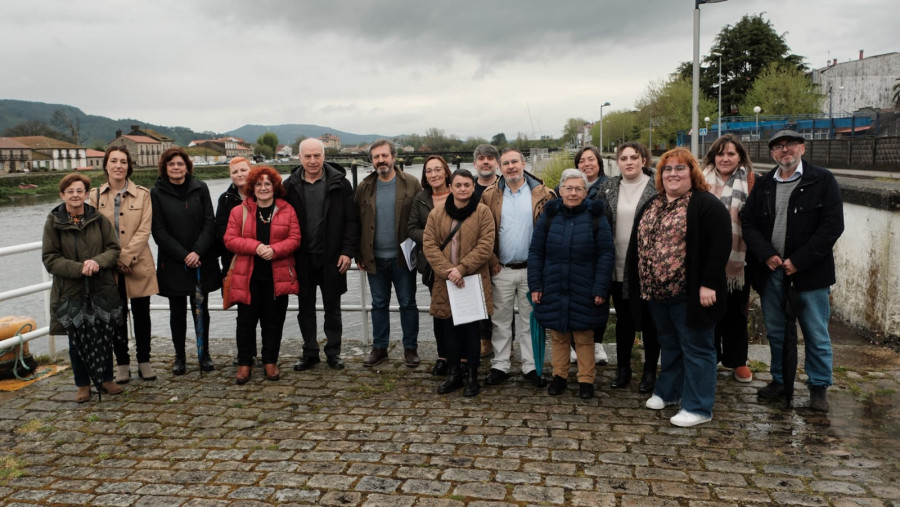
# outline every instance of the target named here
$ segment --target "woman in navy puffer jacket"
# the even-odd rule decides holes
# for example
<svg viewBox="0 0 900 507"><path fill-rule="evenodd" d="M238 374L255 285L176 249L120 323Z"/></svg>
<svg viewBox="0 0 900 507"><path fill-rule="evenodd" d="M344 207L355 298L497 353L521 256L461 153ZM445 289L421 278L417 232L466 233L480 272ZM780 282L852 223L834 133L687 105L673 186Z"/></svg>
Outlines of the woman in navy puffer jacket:
<svg viewBox="0 0 900 507"><path fill-rule="evenodd" d="M527 263L529 288L532 294L535 315L539 323L552 331L552 349L553 379L547 391L550 395L559 395L565 391L567 384L570 343L574 340L578 367L579 397L586 399L593 397L595 372L593 329L609 315L608 298L614 261L614 245L608 222L603 218L604 202L587 200L587 182L585 176L577 169L568 169L562 172L559 189L561 198L547 203L534 229Z"/></svg>

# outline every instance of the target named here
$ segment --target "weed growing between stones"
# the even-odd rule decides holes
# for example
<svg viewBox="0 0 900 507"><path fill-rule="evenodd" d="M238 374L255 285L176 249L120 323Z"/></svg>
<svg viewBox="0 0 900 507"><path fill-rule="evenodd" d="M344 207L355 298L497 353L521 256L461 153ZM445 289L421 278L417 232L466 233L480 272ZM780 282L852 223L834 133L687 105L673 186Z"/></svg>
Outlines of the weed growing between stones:
<svg viewBox="0 0 900 507"><path fill-rule="evenodd" d="M10 479L16 478L24 475L24 471L22 469L23 464L16 459L10 456L0 456L0 484L5 484Z"/></svg>

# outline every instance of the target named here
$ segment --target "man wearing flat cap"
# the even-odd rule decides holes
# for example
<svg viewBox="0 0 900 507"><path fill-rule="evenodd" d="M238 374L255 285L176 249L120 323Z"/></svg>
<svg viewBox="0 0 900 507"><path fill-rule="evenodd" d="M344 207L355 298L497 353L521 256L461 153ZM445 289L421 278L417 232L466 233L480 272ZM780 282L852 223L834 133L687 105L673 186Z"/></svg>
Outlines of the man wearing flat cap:
<svg viewBox="0 0 900 507"><path fill-rule="evenodd" d="M844 229L841 194L838 184L830 171L801 160L805 150L804 137L794 130L781 130L774 134L768 144L771 155L777 164L773 170L758 179L741 213L744 237L749 252L748 261L754 271L754 286L760 294L762 310L770 346L772 382L757 391L759 399L778 399L783 397L782 354L786 325L783 303L787 288L792 285L798 291L799 309L794 309L803 334L805 345L805 370L808 376L811 409L826 412L829 408L826 391L832 383L833 359L828 325L830 318L829 287L835 283L834 245Z"/></svg>

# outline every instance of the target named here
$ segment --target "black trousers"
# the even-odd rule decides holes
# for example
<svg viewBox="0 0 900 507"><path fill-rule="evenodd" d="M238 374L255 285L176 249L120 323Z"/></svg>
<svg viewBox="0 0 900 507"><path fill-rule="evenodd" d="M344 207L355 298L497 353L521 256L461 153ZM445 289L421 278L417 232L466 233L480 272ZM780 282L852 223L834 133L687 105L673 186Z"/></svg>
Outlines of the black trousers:
<svg viewBox="0 0 900 507"><path fill-rule="evenodd" d="M254 358L257 354L256 339L256 328L259 323L261 330L261 339L262 343L261 358L263 364L275 364L278 360L288 302L288 295L274 297L274 285L272 280L264 281L256 281L251 279L250 286L251 304L238 303L236 338L238 353L238 362L240 366L252 366Z"/></svg>
<svg viewBox="0 0 900 507"><path fill-rule="evenodd" d="M177 357L185 357L186 325L186 316L187 312L186 308L185 299L189 299L191 312L196 332L198 319L196 300L193 296L175 296L173 297L168 297L170 317L170 327L174 349ZM210 316L208 308L208 297L204 297L203 302L199 309L199 318L202 319L202 334L197 338L202 341L206 357L209 357L209 330Z"/></svg>
<svg viewBox="0 0 900 507"><path fill-rule="evenodd" d="M715 342L718 359L726 368L734 368L746 365L748 357L748 345L749 341L748 324L749 297L750 289L749 283L745 283L744 288L728 291L726 302L726 312L723 318L715 325Z"/></svg>
<svg viewBox="0 0 900 507"><path fill-rule="evenodd" d="M136 356L138 363L150 362L151 342L150 296L131 299L131 308L135 338ZM124 274L118 274L118 287L120 298L122 302L122 322L118 330L118 336L114 343L114 351L117 365L130 365L130 359L128 349L128 329L126 316L129 307L125 283Z"/></svg>
<svg viewBox="0 0 900 507"><path fill-rule="evenodd" d="M452 318L446 319L438 319L434 319L436 330L439 326L444 337L448 362L451 367L460 367L463 357L467 360L469 365L478 365L480 361L480 342L479 321L464 324L454 327Z"/></svg>
<svg viewBox="0 0 900 507"><path fill-rule="evenodd" d="M618 367L631 366L631 354L635 339L636 327L630 307L630 300L623 299L623 283L613 281L611 288L611 294L616 310L616 329L617 361ZM657 332L646 303L642 301L641 322L643 343L645 355L644 366L644 371L655 370L660 356L660 347L657 337Z"/></svg>
<svg viewBox="0 0 900 507"><path fill-rule="evenodd" d="M339 355L341 351L342 331L341 295L324 287L323 280L325 267L310 268L300 280L300 289L298 297L299 310L297 317L299 328L304 342L302 355L306 357L319 357L319 344L317 340L316 289L318 286L323 298L324 316L323 328L326 339L324 350L326 356Z"/></svg>

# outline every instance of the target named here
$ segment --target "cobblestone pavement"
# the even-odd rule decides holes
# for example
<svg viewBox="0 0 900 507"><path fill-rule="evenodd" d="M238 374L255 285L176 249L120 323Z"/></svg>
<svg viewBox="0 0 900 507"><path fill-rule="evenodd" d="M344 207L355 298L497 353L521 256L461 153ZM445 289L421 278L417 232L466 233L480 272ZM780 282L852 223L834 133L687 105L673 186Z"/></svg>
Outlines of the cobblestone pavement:
<svg viewBox="0 0 900 507"><path fill-rule="evenodd" d="M597 398L585 402L576 397L572 375L569 394L552 398L517 375L500 387L484 387L477 398L434 394L439 380L429 375L434 352L423 344L423 366L408 370L393 342L389 360L374 370L362 367L363 343L345 345L346 370L334 371L323 364L300 374L290 369L298 350L283 351L281 381L269 382L256 367L250 384L234 385L234 368L225 354L216 355L218 370L201 375L193 363L181 378L167 374L172 352L154 352L158 381L131 380L123 394L76 405L71 374L67 371L0 398L0 502L6 505L237 505L290 504L397 506L430 505L715 505L789 504L798 505L900 505L898 418L900 371L896 354L881 351L875 367L863 365L837 368L836 386L829 391L833 410L825 416L805 409L809 392L799 384L794 410L757 401L754 391L769 379L762 372L752 384L739 384L721 370L713 422L694 428L676 428L667 421L676 408L655 412L642 407L647 395L608 388L615 367L600 367ZM870 350L852 347L836 349L836 364L850 364ZM212 350L227 350L224 341L213 344Z"/></svg>

